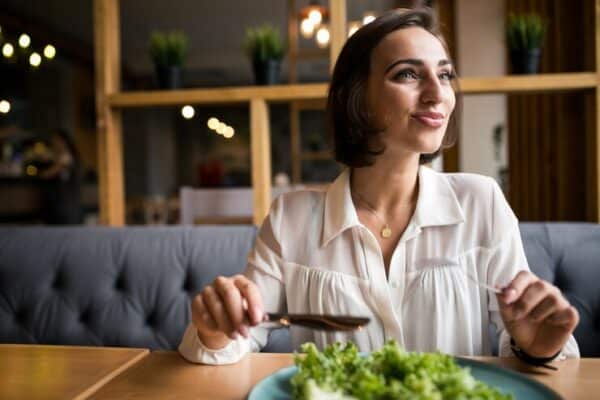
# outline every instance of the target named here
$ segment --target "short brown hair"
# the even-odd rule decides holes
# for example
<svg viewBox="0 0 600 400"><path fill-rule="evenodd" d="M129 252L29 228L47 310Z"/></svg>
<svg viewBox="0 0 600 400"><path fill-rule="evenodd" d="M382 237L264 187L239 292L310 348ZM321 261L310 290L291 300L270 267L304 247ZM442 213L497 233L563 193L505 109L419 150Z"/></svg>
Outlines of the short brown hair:
<svg viewBox="0 0 600 400"><path fill-rule="evenodd" d="M383 129L373 126L366 104L366 86L369 75L372 51L386 35L397 30L412 27L420 27L428 31L439 39L450 57L448 50L431 9L425 7L414 9L399 9L389 11L362 27L349 38L341 50L334 69L329 89L326 114L328 128L333 139L335 160L351 167L361 167L373 165L375 157L385 152L385 146L377 140ZM432 154L420 154L420 163L430 162L440 154L442 149L451 147L456 140L458 125L456 114L460 109L460 99L458 95L455 109L450 118L448 130L444 136L442 147Z"/></svg>

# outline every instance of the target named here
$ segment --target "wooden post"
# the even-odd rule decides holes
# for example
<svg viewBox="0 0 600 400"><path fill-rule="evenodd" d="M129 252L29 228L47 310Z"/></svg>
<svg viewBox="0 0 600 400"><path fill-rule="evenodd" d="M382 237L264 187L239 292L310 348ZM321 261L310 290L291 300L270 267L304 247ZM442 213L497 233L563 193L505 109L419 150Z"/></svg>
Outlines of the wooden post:
<svg viewBox="0 0 600 400"><path fill-rule="evenodd" d="M302 183L302 161L301 157L302 151L301 145L300 122L300 109L298 101L292 101L290 104L290 139L291 163L292 183Z"/></svg>
<svg viewBox="0 0 600 400"><path fill-rule="evenodd" d="M298 20L295 0L288 0L288 54L287 52L288 60L288 80L290 84L297 82L297 74L298 52Z"/></svg>
<svg viewBox="0 0 600 400"><path fill-rule="evenodd" d="M264 99L259 98L251 99L250 106L251 164L254 207L253 223L257 226L261 224L263 220L268 213L271 202L271 151L269 121L269 112L267 104Z"/></svg>
<svg viewBox="0 0 600 400"><path fill-rule="evenodd" d="M124 201L123 158L122 153L122 128L120 111L110 107L107 96L120 91L120 51L119 4L118 0L94 0L93 6L96 96L98 156L100 223L112 226L121 226L125 224Z"/></svg>
<svg viewBox="0 0 600 400"><path fill-rule="evenodd" d="M330 0L330 71L333 71L334 66L338 56L347 38L346 21L346 0Z"/></svg>
<svg viewBox="0 0 600 400"><path fill-rule="evenodd" d="M592 172L588 174L588 188L587 192L588 214L588 220L598 223L600 222L600 0L595 0L594 25L595 29L594 33L595 59L595 69L597 76L595 92L594 123L589 136L589 148L593 149L588 160L588 170Z"/></svg>

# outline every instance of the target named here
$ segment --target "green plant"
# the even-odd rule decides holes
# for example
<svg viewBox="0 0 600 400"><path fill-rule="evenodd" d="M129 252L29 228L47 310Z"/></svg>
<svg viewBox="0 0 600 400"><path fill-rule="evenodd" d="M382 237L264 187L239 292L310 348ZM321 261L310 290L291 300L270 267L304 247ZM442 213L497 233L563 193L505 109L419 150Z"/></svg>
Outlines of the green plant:
<svg viewBox="0 0 600 400"><path fill-rule="evenodd" d="M188 39L186 35L181 32L174 31L172 32L153 32L150 37L149 44L149 49L150 55L155 64L161 66L181 66L183 63L187 54L188 46Z"/></svg>
<svg viewBox="0 0 600 400"><path fill-rule="evenodd" d="M248 28L246 31L243 47L248 57L253 61L263 62L269 59L281 60L284 56L285 52L285 47L281 38L279 31L271 25L266 24L255 28Z"/></svg>
<svg viewBox="0 0 600 400"><path fill-rule="evenodd" d="M541 48L548 23L536 14L510 14L508 19L507 28L507 39L510 50L529 50L539 48Z"/></svg>

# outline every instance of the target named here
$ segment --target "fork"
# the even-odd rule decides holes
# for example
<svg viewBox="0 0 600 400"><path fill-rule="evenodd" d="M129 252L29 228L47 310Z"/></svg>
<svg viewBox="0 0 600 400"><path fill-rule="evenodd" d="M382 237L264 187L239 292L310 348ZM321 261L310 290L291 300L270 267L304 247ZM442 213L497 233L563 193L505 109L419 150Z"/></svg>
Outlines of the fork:
<svg viewBox="0 0 600 400"><path fill-rule="evenodd" d="M497 294L501 294L502 290L498 288L479 281L465 270L463 270L470 281L481 287L490 291Z"/></svg>

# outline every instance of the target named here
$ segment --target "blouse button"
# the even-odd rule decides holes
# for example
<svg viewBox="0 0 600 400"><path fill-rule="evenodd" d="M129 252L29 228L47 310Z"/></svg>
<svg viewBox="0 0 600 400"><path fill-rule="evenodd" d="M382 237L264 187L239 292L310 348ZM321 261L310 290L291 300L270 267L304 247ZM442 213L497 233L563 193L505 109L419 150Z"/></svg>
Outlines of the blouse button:
<svg viewBox="0 0 600 400"><path fill-rule="evenodd" d="M399 287L399 283L396 281L392 281L390 285L391 285L392 288L397 288Z"/></svg>

